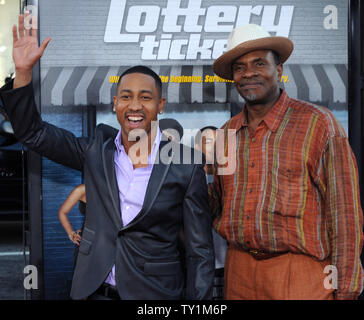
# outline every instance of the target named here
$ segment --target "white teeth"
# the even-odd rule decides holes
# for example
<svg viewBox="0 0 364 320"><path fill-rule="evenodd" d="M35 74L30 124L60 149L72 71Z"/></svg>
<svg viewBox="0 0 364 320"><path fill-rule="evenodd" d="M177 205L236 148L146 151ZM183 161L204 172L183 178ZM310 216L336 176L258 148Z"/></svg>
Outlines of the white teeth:
<svg viewBox="0 0 364 320"><path fill-rule="evenodd" d="M144 119L141 117L137 117L129 116L128 119L130 121L140 121Z"/></svg>

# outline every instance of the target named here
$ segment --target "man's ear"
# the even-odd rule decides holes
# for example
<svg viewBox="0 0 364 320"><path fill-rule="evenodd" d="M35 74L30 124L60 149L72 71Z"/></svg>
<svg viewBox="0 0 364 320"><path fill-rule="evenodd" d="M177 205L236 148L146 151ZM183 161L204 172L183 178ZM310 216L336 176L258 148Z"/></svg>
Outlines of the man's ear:
<svg viewBox="0 0 364 320"><path fill-rule="evenodd" d="M159 114L163 113L165 107L166 101L166 99L165 98L161 98L158 105L158 112Z"/></svg>
<svg viewBox="0 0 364 320"><path fill-rule="evenodd" d="M116 112L117 98L116 96L113 96L113 112Z"/></svg>

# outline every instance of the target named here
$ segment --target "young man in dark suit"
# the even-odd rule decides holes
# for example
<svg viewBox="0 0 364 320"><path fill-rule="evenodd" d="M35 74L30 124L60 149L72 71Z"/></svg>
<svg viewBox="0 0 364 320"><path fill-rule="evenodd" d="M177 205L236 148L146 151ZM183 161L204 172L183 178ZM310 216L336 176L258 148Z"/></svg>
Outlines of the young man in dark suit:
<svg viewBox="0 0 364 320"><path fill-rule="evenodd" d="M169 141L153 123L164 109L165 99L161 97L161 80L150 68L140 66L129 69L120 78L114 102L114 108L121 127L120 131L105 125L98 125L94 138L76 138L72 133L42 121L35 104L31 80L32 68L42 55L51 38L47 38L38 48L36 33L29 29L24 31L24 15L19 16L19 28L13 27L13 55L16 71L15 79L0 90L0 95L12 124L16 137L31 149L54 161L84 172L87 197L87 214L72 284L71 295L73 299L169 299L181 299L186 284L186 299L210 299L214 272L214 257L211 232L211 220L209 215L207 193L203 164L183 163L183 155L195 152L182 145ZM178 234L183 225L185 236L187 276L185 284L177 245Z"/></svg>

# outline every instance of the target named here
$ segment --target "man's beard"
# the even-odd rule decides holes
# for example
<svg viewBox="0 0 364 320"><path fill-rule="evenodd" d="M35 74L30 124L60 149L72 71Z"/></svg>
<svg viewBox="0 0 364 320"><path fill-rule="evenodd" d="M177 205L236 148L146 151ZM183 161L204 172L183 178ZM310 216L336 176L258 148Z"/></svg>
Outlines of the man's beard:
<svg viewBox="0 0 364 320"><path fill-rule="evenodd" d="M255 94L249 94L243 97L246 101L251 102L255 102L256 98L257 100L257 95Z"/></svg>

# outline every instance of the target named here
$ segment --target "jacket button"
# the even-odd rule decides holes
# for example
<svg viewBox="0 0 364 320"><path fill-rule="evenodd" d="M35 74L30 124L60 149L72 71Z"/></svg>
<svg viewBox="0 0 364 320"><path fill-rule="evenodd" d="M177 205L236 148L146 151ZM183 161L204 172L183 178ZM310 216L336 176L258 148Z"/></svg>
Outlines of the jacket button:
<svg viewBox="0 0 364 320"><path fill-rule="evenodd" d="M121 230L118 232L118 236L124 236L124 232L125 231Z"/></svg>

